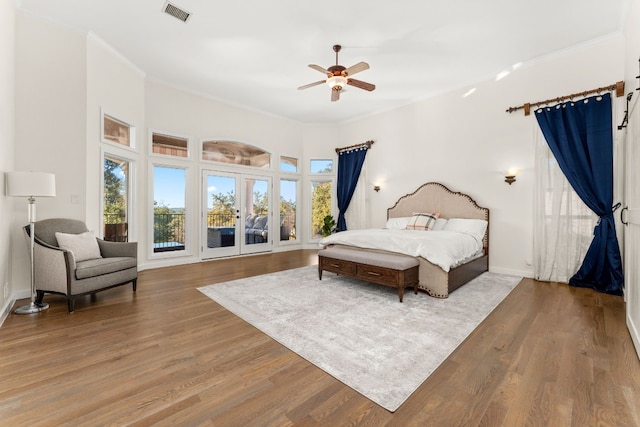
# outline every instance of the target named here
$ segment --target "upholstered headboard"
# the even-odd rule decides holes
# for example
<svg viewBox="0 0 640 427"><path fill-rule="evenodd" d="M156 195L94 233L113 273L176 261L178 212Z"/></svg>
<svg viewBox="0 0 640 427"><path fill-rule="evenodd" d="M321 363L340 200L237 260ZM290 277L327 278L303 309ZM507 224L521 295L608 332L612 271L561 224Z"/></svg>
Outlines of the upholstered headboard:
<svg viewBox="0 0 640 427"><path fill-rule="evenodd" d="M481 207L467 194L452 191L442 184L434 182L430 182L422 185L415 191L400 198L393 207L387 209L387 218L407 217L412 215L415 212L426 212L430 213L439 212L441 218L461 218L484 219L489 223L489 209ZM484 245L486 250L488 250L489 225L487 229L484 239Z"/></svg>

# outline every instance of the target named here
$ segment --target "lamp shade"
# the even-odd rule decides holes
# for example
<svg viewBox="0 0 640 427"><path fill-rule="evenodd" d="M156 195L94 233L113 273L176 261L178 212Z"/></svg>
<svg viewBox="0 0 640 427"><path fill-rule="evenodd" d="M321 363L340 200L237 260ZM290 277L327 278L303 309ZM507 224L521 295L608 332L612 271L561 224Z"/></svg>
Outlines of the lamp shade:
<svg viewBox="0 0 640 427"><path fill-rule="evenodd" d="M6 172L6 195L18 197L56 197L55 182L55 175L50 173L28 172Z"/></svg>

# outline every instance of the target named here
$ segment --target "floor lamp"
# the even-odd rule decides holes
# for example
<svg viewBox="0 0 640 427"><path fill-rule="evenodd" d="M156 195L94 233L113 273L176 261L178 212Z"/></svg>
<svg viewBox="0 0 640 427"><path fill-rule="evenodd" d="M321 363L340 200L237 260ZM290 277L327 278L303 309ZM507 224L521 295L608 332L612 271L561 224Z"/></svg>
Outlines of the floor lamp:
<svg viewBox="0 0 640 427"><path fill-rule="evenodd" d="M30 268L31 290L31 304L20 307L15 310L15 314L30 314L39 312L49 308L49 304L36 302L36 295L34 271L34 223L36 220L36 212L35 197L55 197L55 175L48 173L26 172L8 172L6 175L6 194L9 196L28 198L28 216L30 231Z"/></svg>

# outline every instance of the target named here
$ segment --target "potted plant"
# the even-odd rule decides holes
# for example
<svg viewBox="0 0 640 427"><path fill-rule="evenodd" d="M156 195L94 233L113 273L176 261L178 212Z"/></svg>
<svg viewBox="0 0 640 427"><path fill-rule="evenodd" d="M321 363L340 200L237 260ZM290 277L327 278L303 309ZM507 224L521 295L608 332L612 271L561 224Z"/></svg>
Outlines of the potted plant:
<svg viewBox="0 0 640 427"><path fill-rule="evenodd" d="M323 220L322 233L323 237L326 237L338 231L336 225L335 221L332 215L326 215Z"/></svg>

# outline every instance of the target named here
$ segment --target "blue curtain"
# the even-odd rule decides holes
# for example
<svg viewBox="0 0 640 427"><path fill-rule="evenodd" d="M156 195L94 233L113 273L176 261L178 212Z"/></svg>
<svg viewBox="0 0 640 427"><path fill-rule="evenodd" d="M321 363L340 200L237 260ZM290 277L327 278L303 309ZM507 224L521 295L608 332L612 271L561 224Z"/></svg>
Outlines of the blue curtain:
<svg viewBox="0 0 640 427"><path fill-rule="evenodd" d="M621 257L615 230L613 198L613 141L611 95L607 94L565 103L552 107L543 108L536 111L536 117L546 140L561 169L574 190L588 207L600 217L594 231L594 237L579 269L569 282L571 286L587 287L610 294L621 295L624 281Z"/></svg>
<svg viewBox="0 0 640 427"><path fill-rule="evenodd" d="M337 197L339 212L337 223L337 227L338 231L343 231L347 230L346 220L344 216L347 209L353 196L368 149L366 146L365 146L347 151L341 151L339 154L337 183Z"/></svg>

